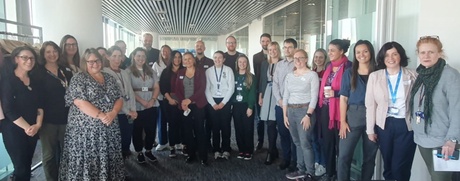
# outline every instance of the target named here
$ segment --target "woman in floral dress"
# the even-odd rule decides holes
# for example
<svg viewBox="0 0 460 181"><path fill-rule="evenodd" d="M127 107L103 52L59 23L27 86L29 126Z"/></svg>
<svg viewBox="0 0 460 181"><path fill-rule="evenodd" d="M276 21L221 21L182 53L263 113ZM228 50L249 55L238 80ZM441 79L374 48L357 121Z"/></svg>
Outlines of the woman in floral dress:
<svg viewBox="0 0 460 181"><path fill-rule="evenodd" d="M67 129L64 140L64 148L60 167L59 180L67 181L72 180L124 180L124 167L121 152L121 137L117 115L122 107L122 100L119 88L114 77L107 73L101 72L102 66L102 58L95 48L85 50L81 63L82 72L75 74L72 79L69 88L66 93L66 102L70 107Z"/></svg>

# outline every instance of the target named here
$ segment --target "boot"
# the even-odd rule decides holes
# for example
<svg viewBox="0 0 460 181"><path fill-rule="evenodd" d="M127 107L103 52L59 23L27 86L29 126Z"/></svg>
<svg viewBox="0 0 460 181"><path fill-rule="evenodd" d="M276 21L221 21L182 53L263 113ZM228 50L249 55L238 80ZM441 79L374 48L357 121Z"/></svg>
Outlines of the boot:
<svg viewBox="0 0 460 181"><path fill-rule="evenodd" d="M274 159L270 153L267 153L267 154L264 164L267 165L271 165L272 164Z"/></svg>

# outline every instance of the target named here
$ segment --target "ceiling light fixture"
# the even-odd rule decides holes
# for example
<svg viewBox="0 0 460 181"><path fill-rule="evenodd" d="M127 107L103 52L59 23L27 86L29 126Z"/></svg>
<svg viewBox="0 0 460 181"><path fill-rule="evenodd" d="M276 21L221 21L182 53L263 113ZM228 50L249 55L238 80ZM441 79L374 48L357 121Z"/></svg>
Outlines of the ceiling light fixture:
<svg viewBox="0 0 460 181"><path fill-rule="evenodd" d="M306 5L310 6L315 6L315 3L313 2L311 2Z"/></svg>

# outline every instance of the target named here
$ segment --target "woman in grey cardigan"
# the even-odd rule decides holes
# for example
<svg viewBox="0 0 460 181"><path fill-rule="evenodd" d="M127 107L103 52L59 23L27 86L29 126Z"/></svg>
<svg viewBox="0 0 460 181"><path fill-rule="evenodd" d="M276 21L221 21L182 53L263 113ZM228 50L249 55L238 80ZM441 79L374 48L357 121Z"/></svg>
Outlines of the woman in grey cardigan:
<svg viewBox="0 0 460 181"><path fill-rule="evenodd" d="M131 85L131 79L128 71L119 68L121 63L121 60L123 56L121 49L117 46L113 46L107 50L109 62L109 66L104 68L103 71L108 73L113 76L116 80L123 98L123 106L117 117L118 117L122 142L122 154L124 159L131 154L130 148L132 135L133 127L132 121L137 118L135 95L133 89Z"/></svg>
<svg viewBox="0 0 460 181"><path fill-rule="evenodd" d="M411 122L414 133L414 140L417 145L424 160L431 176L431 180L451 180L452 172L445 172L435 171L433 167L433 158L432 151L441 147L443 159L448 160L456 148L457 142L460 138L460 122L458 119L460 115L459 109L460 105L460 76L459 72L447 64L443 57L442 43L440 41L438 36L426 36L421 38L417 43L417 51L420 63L417 69L418 76L411 91L410 98Z"/></svg>
<svg viewBox="0 0 460 181"><path fill-rule="evenodd" d="M273 95L272 90L272 80L275 70L276 64L281 58L281 53L279 44L276 42L272 42L268 45L269 55L268 61L263 61L261 64L261 79L259 85L259 101L258 103L261 107L260 115L260 119L267 122L267 130L268 140L269 146L266 158L264 164L268 165L272 164L274 160L278 157L278 151L276 145L276 141L278 132L277 130L275 118L275 109L276 101Z"/></svg>

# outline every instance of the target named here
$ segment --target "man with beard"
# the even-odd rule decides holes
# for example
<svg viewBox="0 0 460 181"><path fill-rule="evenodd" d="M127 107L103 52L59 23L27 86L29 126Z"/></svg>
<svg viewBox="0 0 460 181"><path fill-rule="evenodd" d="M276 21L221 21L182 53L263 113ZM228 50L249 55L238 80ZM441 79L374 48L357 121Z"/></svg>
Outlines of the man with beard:
<svg viewBox="0 0 460 181"><path fill-rule="evenodd" d="M214 65L214 64L213 60L205 56L204 53L206 49L205 44L202 40L197 40L195 44L196 60L196 67L201 67L205 69L205 70Z"/></svg>
<svg viewBox="0 0 460 181"><path fill-rule="evenodd" d="M253 63L254 71L256 79L255 85L258 85L255 87L258 87L261 74L260 70L261 64L263 61L267 61L268 50L267 47L270 42L271 42L271 35L267 33L263 33L260 37L260 44L262 47L262 51L256 54L254 54L253 59ZM264 126L264 122L260 120L258 113L260 110L260 105L256 104L256 113L254 117L257 122L257 126L258 142L256 147L256 151L260 151L262 149L264 140L264 132L265 128ZM256 103L259 101L260 100L256 100ZM256 99L258 99L258 96L256 96Z"/></svg>
<svg viewBox="0 0 460 181"><path fill-rule="evenodd" d="M227 52L225 52L224 57L225 58L224 65L228 66L228 67L232 68L233 72L235 72L236 66L235 68L236 63L235 63L237 58L241 53L237 51L236 50L237 41L235 37L233 36L229 36L226 38L226 42Z"/></svg>
<svg viewBox="0 0 460 181"><path fill-rule="evenodd" d="M150 67L154 66L153 65L159 58L160 51L157 49L152 47L153 39L153 35L149 33L145 33L143 36L143 46L146 50L147 52L146 57L147 55L147 62Z"/></svg>

